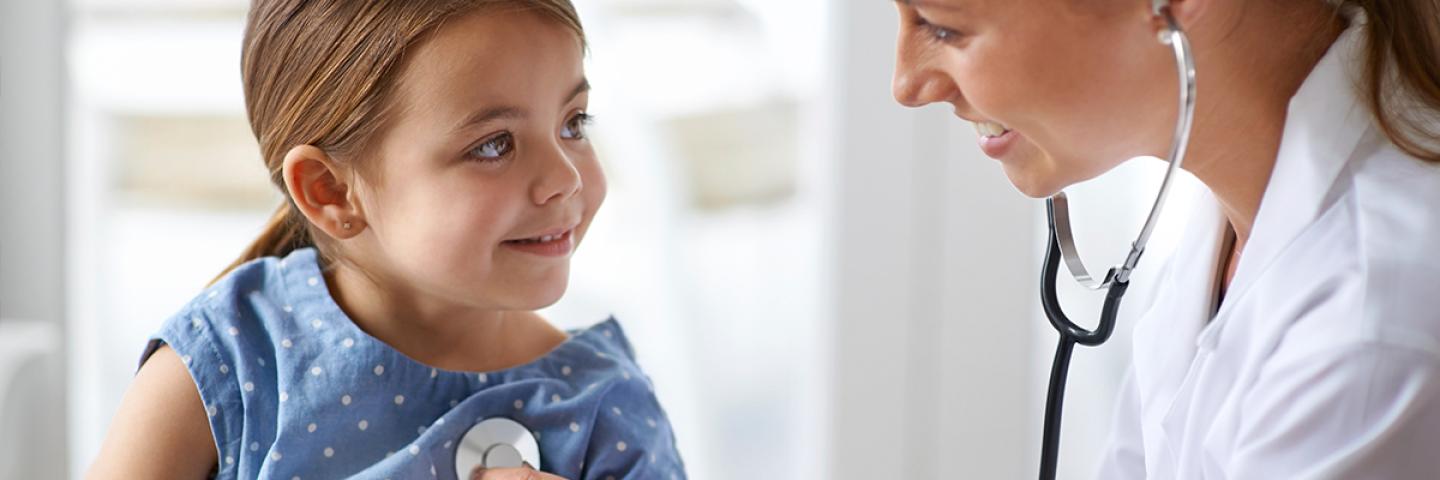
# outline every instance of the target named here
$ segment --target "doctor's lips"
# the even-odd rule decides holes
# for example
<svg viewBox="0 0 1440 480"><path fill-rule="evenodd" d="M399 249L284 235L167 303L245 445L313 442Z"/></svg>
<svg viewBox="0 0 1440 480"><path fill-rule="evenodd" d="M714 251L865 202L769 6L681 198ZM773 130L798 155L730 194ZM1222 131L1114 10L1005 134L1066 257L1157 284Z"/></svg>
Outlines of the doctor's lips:
<svg viewBox="0 0 1440 480"><path fill-rule="evenodd" d="M998 159L1003 156L1011 149L1018 135L1013 131L998 123L987 121L975 121L974 125L978 134L980 135L979 146L986 155L992 158Z"/></svg>
<svg viewBox="0 0 1440 480"><path fill-rule="evenodd" d="M521 238L503 241L502 245L518 251L548 257L560 257L570 254L574 246L573 237L575 226L553 229L531 237Z"/></svg>

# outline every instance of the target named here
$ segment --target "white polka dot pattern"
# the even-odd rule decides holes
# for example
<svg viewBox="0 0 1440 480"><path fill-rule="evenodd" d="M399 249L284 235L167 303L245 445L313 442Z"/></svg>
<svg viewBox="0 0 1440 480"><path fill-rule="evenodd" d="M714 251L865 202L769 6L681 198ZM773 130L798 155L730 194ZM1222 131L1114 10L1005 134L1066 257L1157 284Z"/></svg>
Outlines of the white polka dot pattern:
<svg viewBox="0 0 1440 480"><path fill-rule="evenodd" d="M326 289L320 288L322 280L312 249L300 249L287 260L289 268L277 269L278 261L248 263L221 280L163 327L157 338L172 346L195 378L220 449L221 478L253 478L264 471L266 478L410 478L450 477L445 462L452 461L463 432L483 418L512 418L531 430L544 453L546 468L565 478L684 478L685 472L668 425L641 372L635 365L623 332L613 320L580 332L535 362L506 370L479 372L445 370L421 364L367 335L334 307ZM267 274L255 273L254 268L271 268Z"/></svg>

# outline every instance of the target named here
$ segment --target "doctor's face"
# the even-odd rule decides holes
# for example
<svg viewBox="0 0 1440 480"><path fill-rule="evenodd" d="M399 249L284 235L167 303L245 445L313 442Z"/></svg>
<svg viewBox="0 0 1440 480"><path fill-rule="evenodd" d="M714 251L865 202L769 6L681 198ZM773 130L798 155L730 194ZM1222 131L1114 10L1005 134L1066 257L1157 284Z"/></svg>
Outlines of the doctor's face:
<svg viewBox="0 0 1440 480"><path fill-rule="evenodd" d="M1144 0L902 0L895 3L901 15L893 93L898 102L913 107L940 102L952 104L956 115L975 124L981 149L1000 162L1012 183L1027 196L1048 196L1071 184L1092 178L1139 154L1162 156L1169 144L1177 107L1173 54L1156 40L1156 25Z"/></svg>

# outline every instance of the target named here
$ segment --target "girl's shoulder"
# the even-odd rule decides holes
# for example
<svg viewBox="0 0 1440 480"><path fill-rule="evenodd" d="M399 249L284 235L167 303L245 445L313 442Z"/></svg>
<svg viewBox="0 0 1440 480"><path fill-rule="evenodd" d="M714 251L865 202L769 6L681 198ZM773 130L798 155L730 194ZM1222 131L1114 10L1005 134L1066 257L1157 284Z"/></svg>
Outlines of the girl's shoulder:
<svg viewBox="0 0 1440 480"><path fill-rule="evenodd" d="M185 351L203 348L214 353L211 357L221 357L225 353L260 349L264 346L246 339L268 339L275 332L287 329L296 322L294 314L301 304L313 312L319 304L322 309L329 297L324 287L314 248L298 249L285 257L264 257L240 265L195 296L164 322L142 355L141 364L162 343L171 344L187 363L195 360L193 351L189 357L183 356ZM224 361L224 358L205 358L204 360ZM235 368L221 364L225 371Z"/></svg>
<svg viewBox="0 0 1440 480"><path fill-rule="evenodd" d="M280 398L273 393L278 385L279 348L288 330L294 330L297 322L291 314L306 297L306 275L319 275L313 249L301 249L283 258L265 257L239 266L194 297L163 323L147 344L139 360L142 365L164 345L174 352L190 375L202 401L219 457L218 478L233 478L252 462L245 462L246 454L264 454L248 450L239 444L247 433L254 437L256 432L247 432L246 417L271 415Z"/></svg>

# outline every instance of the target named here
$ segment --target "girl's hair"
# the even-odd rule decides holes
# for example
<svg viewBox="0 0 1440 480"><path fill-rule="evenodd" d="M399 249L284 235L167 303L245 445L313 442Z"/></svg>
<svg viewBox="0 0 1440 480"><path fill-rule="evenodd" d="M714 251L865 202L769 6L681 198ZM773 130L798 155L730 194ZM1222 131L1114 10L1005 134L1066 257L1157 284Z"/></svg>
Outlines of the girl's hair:
<svg viewBox="0 0 1440 480"><path fill-rule="evenodd" d="M300 145L313 145L354 169L365 157L365 153L384 122L406 51L453 17L472 12L505 8L532 11L571 30L584 48L584 32L574 6L567 0L253 0L248 16L241 56L242 76L247 114L272 182L287 196L256 239L220 277L247 261L268 256L283 256L298 248L313 246L328 258L332 253L295 206L282 177L283 159L289 150Z"/></svg>
<svg viewBox="0 0 1440 480"><path fill-rule="evenodd" d="M1440 0L1340 0L1341 7L1360 7L1368 19L1366 30L1366 56L1362 86L1366 101L1379 125L1394 144L1407 153L1433 164L1440 164Z"/></svg>

